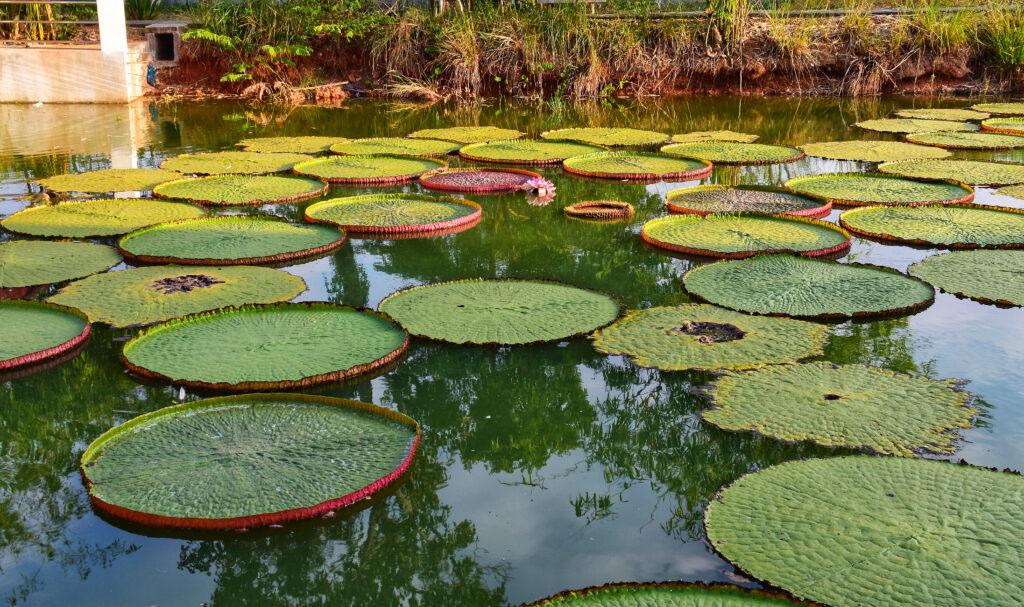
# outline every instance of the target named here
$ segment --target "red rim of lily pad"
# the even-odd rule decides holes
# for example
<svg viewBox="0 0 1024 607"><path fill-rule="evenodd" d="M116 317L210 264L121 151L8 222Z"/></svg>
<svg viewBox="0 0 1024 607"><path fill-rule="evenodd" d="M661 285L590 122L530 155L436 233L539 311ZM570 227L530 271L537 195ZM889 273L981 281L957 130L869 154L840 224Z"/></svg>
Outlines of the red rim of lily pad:
<svg viewBox="0 0 1024 607"><path fill-rule="evenodd" d="M568 205L563 210L566 215L577 218L605 220L626 218L634 214L634 209L632 205L623 201L609 200L592 200L590 201L584 201Z"/></svg>
<svg viewBox="0 0 1024 607"><path fill-rule="evenodd" d="M982 131L1001 134L1011 135L1024 136L1024 122L1022 122L1019 128L1004 127L994 126L990 124L986 124L987 120L981 122L980 126ZM1005 118L1008 116L1000 116L997 118Z"/></svg>
<svg viewBox="0 0 1024 607"><path fill-rule="evenodd" d="M0 359L0 372L4 372L35 364L57 358L76 349L87 341L91 334L91 326L86 315L77 309L51 303L26 300L11 300L6 305L44 308L62 312L76 317L83 321L84 327L79 334L64 342L55 346L8 359Z"/></svg>
<svg viewBox="0 0 1024 607"><path fill-rule="evenodd" d="M492 185L470 186L462 186L444 182L444 177L450 175L471 173L476 174L499 173L521 175L527 178L521 183L525 183L529 179L542 177L538 173L522 169L493 167L495 168L442 168L427 172L419 177L419 184L429 189L445 191L475 193L493 193L518 191L520 184L515 186L497 181Z"/></svg>
<svg viewBox="0 0 1024 607"><path fill-rule="evenodd" d="M444 197L433 200L459 204L475 210L464 216L448 220L429 223L391 226L353 225L340 224L310 216L308 211L319 205L325 205L333 201L324 201L307 207L304 213L304 218L306 222L317 224L333 225L347 232L364 234L399 235L405 234L414 237L428 235L435 232L446 232L450 230L460 231L474 226L479 223L482 217L482 207L473 201L455 197ZM407 196L425 198L433 197L414 194L394 194L395 197ZM385 197L390 195L382 194L380 196Z"/></svg>
<svg viewBox="0 0 1024 607"><path fill-rule="evenodd" d="M819 199L795 192L785 187L761 185L745 185L723 186L716 184L710 185L700 185L671 191L666 198L666 204L670 213L683 214L691 214L705 216L715 212L687 207L674 201L671 195L676 192L722 189L726 188L759 192L776 193L805 198L821 203L819 206L805 209L799 209L781 214L789 216L817 219L828 215L832 209L832 202L826 199Z"/></svg>

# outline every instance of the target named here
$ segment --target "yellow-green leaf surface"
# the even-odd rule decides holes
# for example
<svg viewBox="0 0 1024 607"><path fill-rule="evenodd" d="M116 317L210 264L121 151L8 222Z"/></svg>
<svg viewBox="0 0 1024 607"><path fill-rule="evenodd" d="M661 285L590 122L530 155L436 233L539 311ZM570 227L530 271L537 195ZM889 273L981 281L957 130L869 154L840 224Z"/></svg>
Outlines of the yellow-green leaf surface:
<svg viewBox="0 0 1024 607"><path fill-rule="evenodd" d="M1024 251L1014 250L976 250L952 252L931 256L909 267L908 273L921 279L944 291L983 302L1001 305L1024 306Z"/></svg>
<svg viewBox="0 0 1024 607"><path fill-rule="evenodd" d="M491 141L517 139L525 134L517 130L488 126L457 126L440 128L418 130L410 134L409 137L420 139L434 139L466 144L479 143Z"/></svg>
<svg viewBox="0 0 1024 607"><path fill-rule="evenodd" d="M521 139L515 140L493 142L469 145L460 150L460 156L472 160L501 163L516 164L557 164L573 156L602 151L599 147L568 141L551 141Z"/></svg>
<svg viewBox="0 0 1024 607"><path fill-rule="evenodd" d="M1012 135L1024 135L1024 117L1005 117L1001 118L991 118L983 121L981 125L984 130Z"/></svg>
<svg viewBox="0 0 1024 607"><path fill-rule="evenodd" d="M710 173L711 165L707 161L684 158L673 157L650 153L620 151L618 152L600 152L572 157L565 160L563 166L567 171L588 176L621 179L655 179L664 178L697 179Z"/></svg>
<svg viewBox="0 0 1024 607"><path fill-rule="evenodd" d="M78 173L58 175L38 180L38 183L50 191L62 193L74 192L89 193L107 193L152 190L156 185L180 178L180 173L166 170L146 168L142 169L105 169Z"/></svg>
<svg viewBox="0 0 1024 607"><path fill-rule="evenodd" d="M973 190L953 182L943 181L927 182L901 178L893 175L864 173L842 173L837 174L813 175L795 178L785 182L786 187L802 194L848 206L873 205L914 205L932 203L948 203L965 202L973 197Z"/></svg>
<svg viewBox="0 0 1024 607"><path fill-rule="evenodd" d="M939 159L951 156L951 152L940 148L893 141L836 141L832 142L810 143L799 146L808 156L820 157L830 159L869 162L886 162L916 159Z"/></svg>
<svg viewBox="0 0 1024 607"><path fill-rule="evenodd" d="M312 159L308 155L293 153L262 153L246 151L225 151L188 154L183 154L163 161L161 168L185 174L211 175L224 174L267 174L289 171L297 164Z"/></svg>
<svg viewBox="0 0 1024 607"><path fill-rule="evenodd" d="M814 255L834 253L849 247L849 234L834 224L811 219L754 213L736 213L732 214L713 214L705 216L690 214L672 215L651 220L644 224L640 232L645 241L656 246L680 252L698 255L730 257L750 256L764 252L792 252Z"/></svg>
<svg viewBox="0 0 1024 607"><path fill-rule="evenodd" d="M953 149L983 150L1014 149L1024 147L1024 137L1007 134L1002 134L990 132L958 132L941 131L925 133L914 133L906 135L906 140L913 143Z"/></svg>
<svg viewBox="0 0 1024 607"><path fill-rule="evenodd" d="M307 161L296 165L294 169L296 173L332 182L379 183L393 182L412 179L422 174L445 166L443 162L420 158L390 155L372 155L370 156L335 156Z"/></svg>
<svg viewBox="0 0 1024 607"><path fill-rule="evenodd" d="M863 129L880 132L895 133L915 133L939 131L977 131L979 126L970 122L928 119L894 118L888 119L875 119L858 122L854 125Z"/></svg>
<svg viewBox="0 0 1024 607"><path fill-rule="evenodd" d="M973 205L931 205L915 207L864 207L843 212L840 218L841 224L852 232L871 237L923 245L958 248L1024 248L1024 211L1014 209Z"/></svg>
<svg viewBox="0 0 1024 607"><path fill-rule="evenodd" d="M880 172L916 179L952 179L973 185L984 186L1014 185L1024 183L1024 164L1003 163L967 160L919 160L911 161L886 163L879 166Z"/></svg>
<svg viewBox="0 0 1024 607"><path fill-rule="evenodd" d="M397 231L438 229L464 220L470 221L481 212L479 205L463 199L435 197L421 194L369 194L328 200L310 205L305 212L306 221L331 224L356 231Z"/></svg>
<svg viewBox="0 0 1024 607"><path fill-rule="evenodd" d="M79 278L105 271L121 262L121 257L113 247L98 244L77 242L56 242L36 240L13 240L0 243L0 288L17 288L57 283Z"/></svg>
<svg viewBox="0 0 1024 607"><path fill-rule="evenodd" d="M697 158L720 164L765 164L793 162L804 157L804 153L798 149L784 146L752 143L743 143L723 141L710 141L693 143L676 143L664 146L659 150L663 153L670 155L691 158Z"/></svg>
<svg viewBox="0 0 1024 607"><path fill-rule="evenodd" d="M330 151L335 154L346 155L381 155L432 156L442 156L460 149L460 144L454 142L439 140L390 137L355 139L331 146Z"/></svg>
<svg viewBox="0 0 1024 607"><path fill-rule="evenodd" d="M981 103L971 106L974 110L988 113L999 116L1024 116L1024 102L993 102L989 103Z"/></svg>
<svg viewBox="0 0 1024 607"><path fill-rule="evenodd" d="M668 134L652 131L629 128L607 127L583 127L581 128L570 128L547 131L541 134L541 138L550 140L573 141L586 144L606 147L633 146L652 146L666 142L669 138Z"/></svg>
<svg viewBox="0 0 1024 607"><path fill-rule="evenodd" d="M264 153L284 153L315 154L327 151L331 146L348 140L342 137L318 136L281 136L278 137L250 138L239 141L237 145L245 151Z"/></svg>
<svg viewBox="0 0 1024 607"><path fill-rule="evenodd" d="M13 359L58 347L78 337L86 328L88 323L71 312L38 302L13 300L0 302L0 325L3 329L0 333L0 368Z"/></svg>
<svg viewBox="0 0 1024 607"><path fill-rule="evenodd" d="M716 131L697 131L686 133L673 135L670 141L673 143L690 143L708 141L729 141L743 143L753 143L759 138L758 135L743 133L727 130L718 130Z"/></svg>
<svg viewBox="0 0 1024 607"><path fill-rule="evenodd" d="M305 200L326 193L328 187L322 181L313 179L272 175L216 175L168 182L154 188L154 195L161 198L185 200L202 204L227 206L269 204Z"/></svg>
<svg viewBox="0 0 1024 607"><path fill-rule="evenodd" d="M906 109L895 112L895 115L902 118L908 118L928 120L938 120L959 121L982 120L991 116L986 112L980 112L976 110L969 109L949 108L922 108L918 109Z"/></svg>
<svg viewBox="0 0 1024 607"><path fill-rule="evenodd" d="M201 217L206 214L202 208L190 204L156 201L151 199L121 198L72 201L51 205L31 207L10 216L0 222L0 226L13 233L44 237L82 238L116 236L144 227L165 222Z"/></svg>

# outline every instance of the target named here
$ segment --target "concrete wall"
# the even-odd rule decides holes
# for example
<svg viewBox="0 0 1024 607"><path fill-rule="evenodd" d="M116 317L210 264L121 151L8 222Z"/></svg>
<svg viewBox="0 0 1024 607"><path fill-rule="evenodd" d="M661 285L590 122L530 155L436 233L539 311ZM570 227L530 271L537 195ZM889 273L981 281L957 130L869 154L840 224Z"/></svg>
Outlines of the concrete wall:
<svg viewBox="0 0 1024 607"><path fill-rule="evenodd" d="M144 41L129 44L127 53L103 53L98 46L0 46L0 103L20 102L25 103L127 103L143 95L146 87L147 50Z"/></svg>

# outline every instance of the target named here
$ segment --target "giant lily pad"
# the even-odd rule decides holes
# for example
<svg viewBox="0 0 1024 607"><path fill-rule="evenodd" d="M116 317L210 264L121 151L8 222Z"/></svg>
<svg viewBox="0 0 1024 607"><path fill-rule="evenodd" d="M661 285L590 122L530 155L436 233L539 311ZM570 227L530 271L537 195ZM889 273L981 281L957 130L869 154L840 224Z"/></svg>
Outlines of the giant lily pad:
<svg viewBox="0 0 1024 607"><path fill-rule="evenodd" d="M0 371L5 371L55 358L72 350L87 340L90 332L88 321L80 312L66 307L32 301L0 301L0 357Z"/></svg>
<svg viewBox="0 0 1024 607"><path fill-rule="evenodd" d="M908 143L887 141L837 141L833 142L811 143L798 146L809 156L840 160L846 160L868 162L886 162L919 159L938 159L950 157L951 152L940 148L916 145Z"/></svg>
<svg viewBox="0 0 1024 607"><path fill-rule="evenodd" d="M724 376L714 381L709 391L715 407L702 413L705 420L726 430L751 431L784 441L810 441L828 446L862 448L879 454L912 456L919 452L952 453L959 438L956 429L969 427L976 410L969 405L970 398L953 380L939 381L861 365L837 366L824 361L803 364L770 367Z"/></svg>
<svg viewBox="0 0 1024 607"><path fill-rule="evenodd" d="M1011 185L1024 183L1024 165L1019 164L964 160L920 160L913 161L886 163L879 166L880 172L916 179L955 179L972 185L983 186Z"/></svg>
<svg viewBox="0 0 1024 607"><path fill-rule="evenodd" d="M292 153L262 153L247 151L223 151L179 155L163 161L161 168L187 174L209 175L226 174L267 174L289 171L297 164L312 159L308 155Z"/></svg>
<svg viewBox="0 0 1024 607"><path fill-rule="evenodd" d="M160 198L185 200L196 203L222 206L272 204L305 200L326 194L328 187L323 181L305 178L270 175L256 176L244 175L217 175L204 177L179 180L162 184L154 189L154 196Z"/></svg>
<svg viewBox="0 0 1024 607"><path fill-rule="evenodd" d="M1011 149L1024 147L1024 137L987 132L959 132L940 131L925 133L913 133L906 136L906 140L913 143L952 149L983 150Z"/></svg>
<svg viewBox="0 0 1024 607"><path fill-rule="evenodd" d="M717 131L697 131L686 133L673 135L670 141L673 143L691 143L709 141L728 141L742 143L753 143L759 138L758 135L738 132L727 130L719 130Z"/></svg>
<svg viewBox="0 0 1024 607"><path fill-rule="evenodd" d="M330 149L332 153L343 155L383 155L426 156L443 156L460 149L460 144L448 141L428 139L421 139L390 137L355 139L333 145Z"/></svg>
<svg viewBox="0 0 1024 607"><path fill-rule="evenodd" d="M252 394L195 401L161 409L135 418L100 435L82 455L81 470L93 504L102 511L136 523L166 527L198 529L240 529L318 516L357 502L393 483L405 472L415 456L421 434L417 423L401 413L357 401L298 394Z"/></svg>
<svg viewBox="0 0 1024 607"><path fill-rule="evenodd" d="M684 275L684 285L691 294L710 303L749 313L825 319L859 318L903 314L923 309L934 301L934 290L925 282L884 267L856 264L845 264L790 255L772 254L747 259L722 261L693 268Z"/></svg>
<svg viewBox="0 0 1024 607"><path fill-rule="evenodd" d="M995 193L1022 199L1024 199L1024 185L1017 185L1015 186L1010 186L1001 188Z"/></svg>
<svg viewBox="0 0 1024 607"><path fill-rule="evenodd" d="M1024 251L985 250L951 252L932 256L909 267L908 273L921 279L944 291L985 303L1012 306L1024 306Z"/></svg>
<svg viewBox="0 0 1024 607"><path fill-rule="evenodd" d="M239 141L237 146L246 151L264 153L283 153L316 154L327 151L332 145L348 141L342 137L320 136L280 136L278 137L250 138Z"/></svg>
<svg viewBox="0 0 1024 607"><path fill-rule="evenodd" d="M61 193L77 192L86 193L108 193L134 191L147 191L162 183L181 178L180 174L172 171L157 169L105 169L78 173L58 175L38 180L39 184L51 191Z"/></svg>
<svg viewBox="0 0 1024 607"><path fill-rule="evenodd" d="M139 375L192 387L242 391L301 388L362 374L385 365L400 356L409 343L407 334L387 319L373 312L318 302L247 306L191 315L153 326L126 343L121 357L128 368Z"/></svg>
<svg viewBox="0 0 1024 607"><path fill-rule="evenodd" d="M211 267L200 270L179 266L154 266L101 274L71 283L47 301L79 309L93 322L102 322L118 328L151 324L200 312L231 306L287 301L305 291L306 285L302 279L285 271L259 267Z"/></svg>
<svg viewBox="0 0 1024 607"><path fill-rule="evenodd" d="M794 601L781 595L758 590L727 585L678 582L659 583L630 583L612 584L596 587L566 591L531 604L525 607L794 607L811 604L800 601Z"/></svg>
<svg viewBox="0 0 1024 607"><path fill-rule="evenodd" d="M855 123L855 126L871 131L893 133L916 133L940 131L975 131L979 129L978 125L968 122L931 119L892 118L888 119L880 119L868 120Z"/></svg>
<svg viewBox="0 0 1024 607"><path fill-rule="evenodd" d="M970 106L974 110L1000 116L1024 116L1024 102L995 102L993 103L981 103Z"/></svg>
<svg viewBox="0 0 1024 607"><path fill-rule="evenodd" d="M982 120L990 117L989 113L970 109L948 108L922 108L918 109L906 109L895 112L895 115L902 118L909 118L927 120L968 121L971 120Z"/></svg>
<svg viewBox="0 0 1024 607"><path fill-rule="evenodd" d="M692 143L677 143L663 146L660 152L673 156L702 159L718 164L767 164L792 162L803 158L804 154L801 150L785 146L750 143L744 143L721 141L711 141Z"/></svg>
<svg viewBox="0 0 1024 607"><path fill-rule="evenodd" d="M654 146L665 142L669 139L669 135L659 132L627 128L605 127L584 127L582 128L570 128L547 131L540 135L544 139L558 141L573 141L585 144L607 147L621 147Z"/></svg>
<svg viewBox="0 0 1024 607"><path fill-rule="evenodd" d="M853 456L788 462L744 476L725 489L705 509L705 526L713 546L726 558L753 577L807 599L819 601L833 607L888 607L1014 605L1024 593L1019 555L1024 553L1024 536L1017 525L1024 515L1024 477L1018 474L919 458Z"/></svg>
<svg viewBox="0 0 1024 607"><path fill-rule="evenodd" d="M848 250L850 246L849 234L834 224L809 218L753 213L715 214L704 216L689 214L673 215L654 219L645 223L641 230L643 240L658 247L685 254L725 258L742 258L769 252L791 252L809 256L831 255Z"/></svg>
<svg viewBox="0 0 1024 607"><path fill-rule="evenodd" d="M156 201L149 199L123 198L119 199L100 199L64 202L59 204L31 207L13 214L0 222L0 226L13 233L44 237L83 238L117 236L147 226L165 222L200 217L206 214L200 207L188 204Z"/></svg>
<svg viewBox="0 0 1024 607"><path fill-rule="evenodd" d="M379 309L393 318L413 335L454 343L514 345L556 341L587 333L610 323L618 316L618 304L608 296L559 283L515 280L489 280L469 279L414 287L391 294L380 303Z"/></svg>
<svg viewBox="0 0 1024 607"><path fill-rule="evenodd" d="M838 174L813 175L791 179L784 185L797 192L821 200L844 206L886 205L957 204L968 203L974 199L974 190L968 186L952 181L917 181L884 174L844 173Z"/></svg>
<svg viewBox="0 0 1024 607"><path fill-rule="evenodd" d="M689 370L748 369L770 364L787 363L822 353L827 334L827 327L821 324L790 319L748 315L705 304L688 304L671 307L659 307L629 311L613 324L592 334L595 348L605 354L630 356L638 365L666 370Z"/></svg>
<svg viewBox="0 0 1024 607"><path fill-rule="evenodd" d="M602 151L599 147L568 141L543 141L522 139L469 145L459 151L460 156L469 160L484 162L532 165L558 164L570 157Z"/></svg>
<svg viewBox="0 0 1024 607"><path fill-rule="evenodd" d="M419 130L412 133L408 137L420 139L433 139L456 142L462 144L468 144L502 140L516 139L525 135L520 131L489 126L459 126L451 127Z"/></svg>
<svg viewBox="0 0 1024 607"><path fill-rule="evenodd" d="M587 176L613 179L652 180L666 179L683 180L693 180L708 176L712 170L711 163L701 160L665 156L652 153L626 152L599 152L568 158L563 164L565 171L570 173Z"/></svg>
<svg viewBox="0 0 1024 607"><path fill-rule="evenodd" d="M57 283L79 278L107 270L121 262L121 258L114 248L100 244L71 242L56 242L33 240L0 241L0 289L27 287Z"/></svg>
<svg viewBox="0 0 1024 607"><path fill-rule="evenodd" d="M131 233L121 239L118 246L125 257L136 262L196 265L230 265L275 263L308 258L327 253L341 247L346 239L345 233L333 227L323 226L297 225L270 218L245 216L222 216L162 224Z"/></svg>
<svg viewBox="0 0 1024 607"><path fill-rule="evenodd" d="M441 198L420 194L371 194L327 200L309 206L305 211L306 222L325 223L360 232L397 233L424 232L472 225L479 221L482 212L480 206L473 202L459 198Z"/></svg>
<svg viewBox="0 0 1024 607"><path fill-rule="evenodd" d="M827 215L833 207L829 201L820 202L791 192L784 188L768 186L753 186L743 185L731 187L719 184L713 184L682 188L670 191L666 197L666 204L671 212L704 215L712 213L753 212L772 213L817 218Z"/></svg>
<svg viewBox="0 0 1024 607"><path fill-rule="evenodd" d="M411 180L429 171L445 167L443 162L422 158L391 155L372 155L370 156L332 156L327 158L317 159L297 164L294 168L295 173L316 178L333 183L356 184L381 184L398 183Z"/></svg>
<svg viewBox="0 0 1024 607"><path fill-rule="evenodd" d="M1006 117L1004 118L993 118L985 120L981 124L981 128L986 131L1011 135L1024 135L1024 117Z"/></svg>
<svg viewBox="0 0 1024 607"><path fill-rule="evenodd" d="M948 247L958 249L981 248L1024 248L1024 210L1000 207L973 205L931 205L916 207L866 207L846 211L840 215L840 224L852 232L873 238L929 246Z"/></svg>
<svg viewBox="0 0 1024 607"><path fill-rule="evenodd" d="M509 168L470 168L441 169L429 172L420 176L419 183L426 188L445 191L485 193L510 192L522 190L531 179L538 179L542 177L537 173L521 169Z"/></svg>

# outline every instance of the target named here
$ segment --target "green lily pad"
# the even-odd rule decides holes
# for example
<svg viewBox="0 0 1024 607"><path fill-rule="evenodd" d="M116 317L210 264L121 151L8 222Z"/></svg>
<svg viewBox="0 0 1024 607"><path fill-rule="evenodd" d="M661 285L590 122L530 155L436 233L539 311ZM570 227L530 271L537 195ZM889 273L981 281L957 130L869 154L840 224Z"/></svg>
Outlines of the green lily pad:
<svg viewBox="0 0 1024 607"><path fill-rule="evenodd" d="M334 156L312 160L298 164L294 168L295 173L312 177L333 183L358 184L381 184L398 183L414 179L426 172L444 167L445 163L424 158L390 155L373 155L371 156Z"/></svg>
<svg viewBox="0 0 1024 607"><path fill-rule="evenodd" d="M376 138L354 139L331 146L330 151L335 154L346 155L393 155L416 156L443 156L460 149L460 144L454 142L439 140L390 137Z"/></svg>
<svg viewBox="0 0 1024 607"><path fill-rule="evenodd" d="M121 257L113 247L98 244L74 242L57 242L34 240L16 240L0 242L0 288L19 288L58 283L83 277L105 271L121 262Z"/></svg>
<svg viewBox="0 0 1024 607"><path fill-rule="evenodd" d="M1024 248L1024 210L999 207L974 205L930 205L915 207L865 207L842 212L839 222L847 229L857 234L879 239L920 245L956 248Z"/></svg>
<svg viewBox="0 0 1024 607"><path fill-rule="evenodd" d="M469 160L485 162L534 165L557 164L570 157L602 151L599 147L568 141L543 141L522 139L469 145L459 151L460 156Z"/></svg>
<svg viewBox="0 0 1024 607"><path fill-rule="evenodd" d="M928 119L891 118L887 119L880 119L868 120L855 123L857 127L870 131L893 133L916 133L942 131L975 131L979 129L978 125L969 122Z"/></svg>
<svg viewBox="0 0 1024 607"><path fill-rule="evenodd" d="M769 186L727 186L719 184L712 184L682 188L670 191L666 197L666 204L671 212L704 215L711 213L756 212L800 216L817 218L827 215L831 210L831 201L822 202L790 192L784 188Z"/></svg>
<svg viewBox="0 0 1024 607"><path fill-rule="evenodd" d="M259 267L214 267L199 269L180 266L152 266L107 273L72 282L47 301L79 309L93 322L101 322L119 328L152 324L200 312L231 306L282 302L292 299L306 290L305 281L285 271Z"/></svg>
<svg viewBox="0 0 1024 607"><path fill-rule="evenodd" d="M305 211L305 219L309 222L330 224L349 230L360 232L398 233L409 232L426 232L471 225L480 220L482 210L478 204L461 198L442 198L421 194L395 194L362 195L328 200L310 205Z"/></svg>
<svg viewBox="0 0 1024 607"><path fill-rule="evenodd" d="M88 322L81 313L66 307L34 301L9 300L0 302L0 347L0 371L5 371L45 361L65 354L84 342L90 334Z"/></svg>
<svg viewBox="0 0 1024 607"><path fill-rule="evenodd" d="M451 127L419 130L412 133L408 137L420 139L435 139L454 142L462 144L468 144L502 140L516 139L525 135L520 131L489 126L459 126Z"/></svg>
<svg viewBox="0 0 1024 607"><path fill-rule="evenodd" d="M996 191L997 195L998 194L1009 196L1021 199L1024 199L1024 185L1019 185L1015 186L1004 187Z"/></svg>
<svg viewBox="0 0 1024 607"><path fill-rule="evenodd" d="M709 175L713 169L711 163L701 160L665 156L652 153L622 152L601 152L572 157L564 161L563 166L564 170L570 173L587 176L612 179L653 180L665 179L684 180L700 179Z"/></svg>
<svg viewBox="0 0 1024 607"><path fill-rule="evenodd" d="M243 391L302 388L366 373L396 359L407 347L408 335L386 318L373 312L319 302L308 302L239 307L192 315L162 323L145 330L125 344L121 358L128 368L139 375L177 384L201 388Z"/></svg>
<svg viewBox="0 0 1024 607"><path fill-rule="evenodd" d="M644 146L654 146L666 142L669 138L668 134L653 131L628 128L602 127L584 127L582 128L570 128L547 131L540 134L543 139L559 141L573 141L585 144L607 147Z"/></svg>
<svg viewBox="0 0 1024 607"><path fill-rule="evenodd" d="M795 607L809 603L793 601L779 594L774 594L759 590L738 587L722 584L711 584L676 582L659 583L630 583L612 584L596 587L566 591L531 604L525 607Z"/></svg>
<svg viewBox="0 0 1024 607"><path fill-rule="evenodd" d="M981 128L986 131L1011 135L1024 135L1024 117L1004 117L1002 118L992 118L985 120L981 123Z"/></svg>
<svg viewBox="0 0 1024 607"><path fill-rule="evenodd" d="M809 256L831 255L850 249L850 235L834 224L807 218L756 213L737 213L733 214L713 214L705 216L690 214L671 215L647 221L641 229L641 236L645 242L658 247L685 254L725 258L742 258L769 252L791 252Z"/></svg>
<svg viewBox="0 0 1024 607"><path fill-rule="evenodd" d="M725 430L754 432L788 442L809 441L828 446L858 448L886 455L911 456L921 452L953 453L959 438L957 428L969 428L976 410L969 405L970 398L953 380L939 381L861 365L837 366L827 362L771 367L727 375L714 381L708 391L715 407L702 413L705 420Z"/></svg>
<svg viewBox="0 0 1024 607"><path fill-rule="evenodd" d="M196 401L161 409L135 418L100 435L83 454L80 467L93 504L101 510L136 523L166 527L201 529L239 529L314 517L354 503L384 488L403 474L415 456L419 440L419 425L400 413L357 401L298 394L252 394Z"/></svg>
<svg viewBox="0 0 1024 607"><path fill-rule="evenodd" d="M909 267L908 273L921 279L944 291L985 303L1007 306L1024 306L1024 251L990 250L974 250L952 252L931 256Z"/></svg>
<svg viewBox="0 0 1024 607"><path fill-rule="evenodd" d="M222 216L162 224L133 232L122 238L118 245L123 255L133 261L147 263L198 265L230 265L276 263L313 257L341 248L347 238L343 231L327 226L296 225L275 219L247 216Z"/></svg>
<svg viewBox="0 0 1024 607"><path fill-rule="evenodd" d="M913 143L952 149L983 150L1006 149L1012 149L1024 147L1024 137L988 132L955 132L939 131L927 133L913 133L906 136L906 140Z"/></svg>
<svg viewBox="0 0 1024 607"><path fill-rule="evenodd" d="M997 102L993 103L981 103L971 106L974 110L988 113L999 116L1024 116L1024 102Z"/></svg>
<svg viewBox="0 0 1024 607"><path fill-rule="evenodd" d="M951 152L937 147L923 146L900 142L884 141L838 141L834 142L812 143L797 146L809 156L840 160L846 160L868 162L887 162L917 159L938 159L950 157Z"/></svg>
<svg viewBox="0 0 1024 607"><path fill-rule="evenodd" d="M251 138L240 140L237 144L243 151L263 153L283 153L316 154L326 152L332 145L348 141L345 137L315 136L281 136L279 137Z"/></svg>
<svg viewBox="0 0 1024 607"><path fill-rule="evenodd" d="M908 118L928 120L940 120L957 121L980 120L988 118L991 114L970 109L946 108L923 108L919 109L906 109L895 112L895 115L902 118Z"/></svg>
<svg viewBox="0 0 1024 607"><path fill-rule="evenodd" d="M205 177L186 179L168 182L154 188L153 193L157 198L184 200L201 204L230 206L239 205L257 205L299 201L316 197L327 193L328 186L320 180L272 175L216 175Z"/></svg>
<svg viewBox="0 0 1024 607"><path fill-rule="evenodd" d="M783 146L752 143L742 143L723 141L710 141L693 143L679 143L663 146L660 151L671 156L702 159L718 164L762 164L785 163L796 161L804 158L804 153L799 149Z"/></svg>
<svg viewBox="0 0 1024 607"><path fill-rule="evenodd" d="M379 309L393 318L413 335L458 344L489 344L512 345L558 341L590 332L612 322L620 312L617 303L606 295L552 282L468 279L413 287L391 294L380 303Z"/></svg>
<svg viewBox="0 0 1024 607"><path fill-rule="evenodd" d="M758 135L743 133L727 130L720 130L716 131L698 131L673 135L670 141L673 143L691 143L709 141L729 141L741 143L753 143L759 138Z"/></svg>
<svg viewBox="0 0 1024 607"><path fill-rule="evenodd" d="M913 161L886 163L879 166L880 172L916 179L955 179L972 185L981 186L1011 185L1024 183L1024 165L1018 164L963 160L920 160Z"/></svg>
<svg viewBox="0 0 1024 607"><path fill-rule="evenodd" d="M684 275L684 286L692 294L709 303L749 313L807 318L834 319L885 316L910 313L925 308L934 301L933 288L923 281L884 267L858 264L846 264L781 254L771 254L740 260L721 261L693 268Z"/></svg>
<svg viewBox="0 0 1024 607"><path fill-rule="evenodd" d="M624 316L611 325L594 333L592 337L596 350L612 355L629 355L639 366L670 370L690 370L749 369L771 364L783 364L822 353L828 332L826 325L791 319L748 315L705 304L689 304L627 311Z"/></svg>
<svg viewBox="0 0 1024 607"><path fill-rule="evenodd" d="M185 174L211 175L226 174L266 174L290 171L296 164L311 160L311 156L294 153L262 153L247 151L225 151L188 154L183 154L163 161L161 168Z"/></svg>
<svg viewBox="0 0 1024 607"><path fill-rule="evenodd" d="M147 191L162 183L181 178L180 174L172 171L157 169L105 169L80 173L58 175L38 180L39 184L51 191L61 193L77 192L86 193L108 193L134 191Z"/></svg>
<svg viewBox="0 0 1024 607"><path fill-rule="evenodd" d="M885 174L843 173L837 174L814 175L792 179L786 182L785 186L799 193L821 200L844 206L888 205L959 204L970 202L974 197L973 189L965 185L947 181L922 182Z"/></svg>
<svg viewBox="0 0 1024 607"><path fill-rule="evenodd" d="M1024 552L1024 536L1017 525L1024 515L1024 479L1019 474L920 458L852 456L787 462L744 476L722 491L705 510L705 526L711 542L721 554L751 576L802 597L836 607L886 607L1014 605L1024 593L1018 556Z"/></svg>
<svg viewBox="0 0 1024 607"><path fill-rule="evenodd" d="M52 205L31 207L13 214L0 222L0 226L13 233L43 237L84 238L115 236L127 233L140 228L164 222L201 217L206 214L202 208L190 204L154 201L150 199L122 198L73 201Z"/></svg>

